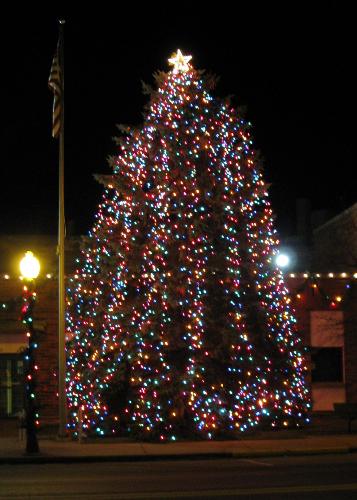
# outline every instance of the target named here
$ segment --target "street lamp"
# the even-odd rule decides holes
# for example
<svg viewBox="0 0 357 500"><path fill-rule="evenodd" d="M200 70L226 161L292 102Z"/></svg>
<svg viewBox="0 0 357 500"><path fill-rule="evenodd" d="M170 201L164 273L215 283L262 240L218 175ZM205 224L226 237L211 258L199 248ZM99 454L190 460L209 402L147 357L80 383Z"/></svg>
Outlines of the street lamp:
<svg viewBox="0 0 357 500"><path fill-rule="evenodd" d="M279 253L276 258L276 265L280 268L285 268L289 266L290 264L290 259L288 255L283 253Z"/></svg>
<svg viewBox="0 0 357 500"><path fill-rule="evenodd" d="M26 430L26 453L39 453L39 447L36 432L36 422L37 418L35 396L36 374L37 367L34 355L34 351L37 347L37 333L34 328L33 323L33 311L36 298L35 285L35 281L40 271L40 264L38 260L29 250L20 262L20 269L22 277L24 281L23 292L23 303L21 311L21 317L23 322L27 327L28 346L25 352L25 396Z"/></svg>
<svg viewBox="0 0 357 500"><path fill-rule="evenodd" d="M20 270L22 275L24 279L28 280L32 280L37 278L39 274L40 270L40 264L38 260L31 251L27 251L24 256L20 262Z"/></svg>

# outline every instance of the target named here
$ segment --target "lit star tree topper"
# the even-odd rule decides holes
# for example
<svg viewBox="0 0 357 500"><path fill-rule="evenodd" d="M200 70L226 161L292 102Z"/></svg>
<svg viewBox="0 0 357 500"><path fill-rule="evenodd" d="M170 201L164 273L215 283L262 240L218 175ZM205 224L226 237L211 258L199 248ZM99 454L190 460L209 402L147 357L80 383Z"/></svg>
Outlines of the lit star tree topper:
<svg viewBox="0 0 357 500"><path fill-rule="evenodd" d="M173 73L176 74L180 72L184 72L188 71L190 67L189 62L192 58L192 55L184 56L182 53L180 49L178 49L176 53L173 53L171 57L168 61L171 66L173 66Z"/></svg>

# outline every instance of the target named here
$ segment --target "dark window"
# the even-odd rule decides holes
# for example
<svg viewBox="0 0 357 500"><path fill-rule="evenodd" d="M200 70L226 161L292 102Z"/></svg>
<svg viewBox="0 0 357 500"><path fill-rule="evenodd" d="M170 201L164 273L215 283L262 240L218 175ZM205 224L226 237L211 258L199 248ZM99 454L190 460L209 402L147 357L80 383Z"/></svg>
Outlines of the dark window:
<svg viewBox="0 0 357 500"><path fill-rule="evenodd" d="M343 382L343 363L342 348L338 347L323 347L319 348L315 347L311 349L312 372L312 382Z"/></svg>
<svg viewBox="0 0 357 500"><path fill-rule="evenodd" d="M23 409L24 400L23 383L23 362L22 355L0 354L0 417L9 416L15 416L19 411Z"/></svg>

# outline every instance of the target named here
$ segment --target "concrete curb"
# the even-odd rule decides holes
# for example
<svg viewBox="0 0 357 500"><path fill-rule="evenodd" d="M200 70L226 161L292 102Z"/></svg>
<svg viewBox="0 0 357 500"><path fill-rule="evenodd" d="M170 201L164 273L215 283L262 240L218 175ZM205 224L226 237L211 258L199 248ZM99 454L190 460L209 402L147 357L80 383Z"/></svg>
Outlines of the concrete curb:
<svg viewBox="0 0 357 500"><path fill-rule="evenodd" d="M83 463L106 462L137 462L160 461L204 460L229 459L261 458L266 457L299 456L324 455L357 453L357 448L353 447L340 447L334 448L296 450L292 449L273 451L275 450L259 450L255 451L204 453L166 454L128 455L99 455L77 456L70 455L64 456L54 456L42 454L30 456L0 457L0 465L44 464L67 463Z"/></svg>

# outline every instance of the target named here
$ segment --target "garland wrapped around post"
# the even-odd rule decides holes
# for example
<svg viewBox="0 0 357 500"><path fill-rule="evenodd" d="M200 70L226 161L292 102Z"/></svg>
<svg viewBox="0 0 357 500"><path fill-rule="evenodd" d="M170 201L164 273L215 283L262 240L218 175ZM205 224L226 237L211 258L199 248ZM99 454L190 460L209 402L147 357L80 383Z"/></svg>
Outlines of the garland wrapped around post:
<svg viewBox="0 0 357 500"><path fill-rule="evenodd" d="M28 346L25 351L24 356L25 399L25 415L26 437L26 453L39 453L39 447L37 437L37 427L39 423L38 405L36 399L36 374L38 367L35 357L35 351L38 346L38 335L33 324L33 311L36 298L36 294L33 281L27 281L23 288L23 303L21 311L21 318L27 329Z"/></svg>

